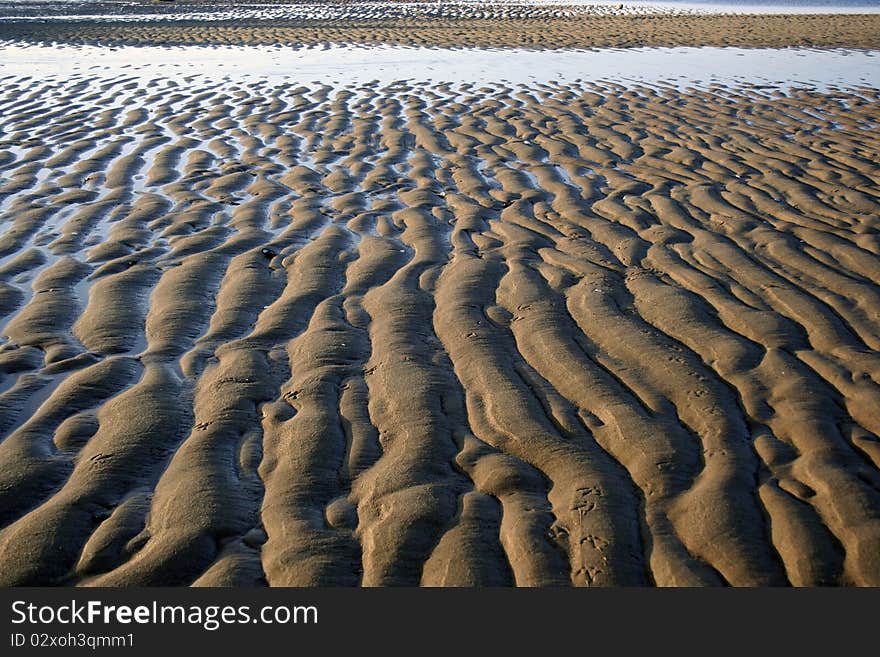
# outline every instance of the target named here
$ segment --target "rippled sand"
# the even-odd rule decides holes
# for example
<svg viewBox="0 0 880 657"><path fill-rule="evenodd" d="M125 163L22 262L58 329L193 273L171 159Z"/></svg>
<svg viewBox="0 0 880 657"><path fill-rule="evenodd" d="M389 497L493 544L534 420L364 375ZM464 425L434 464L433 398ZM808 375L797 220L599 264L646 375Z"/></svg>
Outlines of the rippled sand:
<svg viewBox="0 0 880 657"><path fill-rule="evenodd" d="M157 3L136 7L99 3L38 5L33 9L3 9L10 17L0 19L0 39L48 43L157 44L237 44L306 45L328 43L388 44L441 47L484 47L573 48L654 46L827 47L880 48L880 13L861 15L832 14L818 15L739 15L705 14L686 8L623 6L568 6L479 3L470 4L337 2L320 5L309 3L236 7ZM33 20L35 11L41 20Z"/></svg>
<svg viewBox="0 0 880 657"><path fill-rule="evenodd" d="M0 355L0 580L1 584L340 585L673 585L880 584L880 265L880 91L869 88L824 93L752 87L585 84L359 84L344 88L279 81L77 76L0 78L0 312L4 339Z"/></svg>

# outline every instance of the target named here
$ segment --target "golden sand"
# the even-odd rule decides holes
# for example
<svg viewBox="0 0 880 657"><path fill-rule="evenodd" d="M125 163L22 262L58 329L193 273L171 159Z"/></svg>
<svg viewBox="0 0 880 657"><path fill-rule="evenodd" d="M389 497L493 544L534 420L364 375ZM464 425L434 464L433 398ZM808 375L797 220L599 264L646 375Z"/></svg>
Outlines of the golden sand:
<svg viewBox="0 0 880 657"><path fill-rule="evenodd" d="M0 585L138 585L880 585L880 90L867 87L826 91L753 86L580 83L479 84L418 82L338 86L202 76L171 78L125 72L0 77ZM314 44L327 42L536 48L658 45L880 47L880 16L711 16L352 20L341 23L4 23L0 40L82 43Z"/></svg>
<svg viewBox="0 0 880 657"><path fill-rule="evenodd" d="M0 577L3 584L391 585L714 584L879 584L880 579L879 408L878 92L836 93L563 85L483 88L417 84L347 90L257 82L196 84L72 78L61 81L5 80L0 87L4 131L0 143L0 198L7 227L0 241L0 302L9 316L0 361L8 385L0 397L5 438L0 444Z"/></svg>
<svg viewBox="0 0 880 657"><path fill-rule="evenodd" d="M322 23L314 20L262 21L236 20L201 22L185 25L156 22L118 23L106 24L91 22L52 23L10 23L0 25L0 40L17 39L40 42L173 45L224 44L310 45L328 43L386 44L443 47L583 48L654 46L821 47L880 48L880 14L854 15L832 14L828 15L662 15L653 16L593 15L569 17L460 19L400 18Z"/></svg>

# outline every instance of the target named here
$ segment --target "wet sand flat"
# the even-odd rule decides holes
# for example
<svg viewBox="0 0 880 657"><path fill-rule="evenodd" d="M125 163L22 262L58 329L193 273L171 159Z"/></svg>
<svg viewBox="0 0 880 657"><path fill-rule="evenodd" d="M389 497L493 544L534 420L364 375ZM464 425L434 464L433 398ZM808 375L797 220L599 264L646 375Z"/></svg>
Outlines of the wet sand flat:
<svg viewBox="0 0 880 657"><path fill-rule="evenodd" d="M309 5L304 8L295 5L268 15L257 10L219 8L198 17L179 12L165 17L162 13L109 14L110 20L85 20L76 16L50 16L51 20L0 20L0 40L19 40L44 43L157 44L173 45L226 44L308 45L332 43L389 44L442 47L594 48L656 46L813 47L880 48L880 14L824 14L756 15L695 14L684 11L628 10L617 12L606 7L568 7L418 4L406 12L394 12L395 3L379 4L371 12L356 4L332 4L328 7ZM188 7L173 5L165 11L184 12Z"/></svg>
<svg viewBox="0 0 880 657"><path fill-rule="evenodd" d="M0 9L0 585L345 586L759 586L880 585L880 71L880 15L731 15L690 10L508 4L356 3L225 6L48 2Z"/></svg>
<svg viewBox="0 0 880 657"><path fill-rule="evenodd" d="M0 352L0 581L5 585L771 585L880 584L880 235L880 92L873 88L817 91L750 86L591 83L475 84L426 82L337 86L258 80L122 75L5 76L0 79L0 308L3 342Z"/></svg>

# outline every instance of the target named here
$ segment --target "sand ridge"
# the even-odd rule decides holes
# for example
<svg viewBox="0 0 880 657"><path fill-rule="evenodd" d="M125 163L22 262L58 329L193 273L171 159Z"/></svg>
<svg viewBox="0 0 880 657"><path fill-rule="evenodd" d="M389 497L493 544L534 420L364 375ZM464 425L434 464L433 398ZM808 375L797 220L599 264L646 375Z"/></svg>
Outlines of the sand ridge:
<svg viewBox="0 0 880 657"><path fill-rule="evenodd" d="M826 93L753 87L580 84L491 85L408 83L335 86L276 82L81 76L0 79L0 207L7 227L0 240L1 333L0 570L2 584L167 585L663 585L880 584L880 391L878 91L867 88Z"/></svg>

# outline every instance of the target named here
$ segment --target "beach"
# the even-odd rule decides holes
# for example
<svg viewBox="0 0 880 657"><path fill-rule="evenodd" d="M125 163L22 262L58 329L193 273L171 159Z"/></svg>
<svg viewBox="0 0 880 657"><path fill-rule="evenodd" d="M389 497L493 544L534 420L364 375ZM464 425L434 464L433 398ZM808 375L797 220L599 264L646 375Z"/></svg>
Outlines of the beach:
<svg viewBox="0 0 880 657"><path fill-rule="evenodd" d="M188 18L177 2L158 15L112 10L117 19L88 18L94 11L0 22L0 584L7 586L880 586L880 14L745 15L552 6L448 9L451 15L347 3L316 16L300 10Z"/></svg>
<svg viewBox="0 0 880 657"><path fill-rule="evenodd" d="M706 12L670 5L663 7L633 3L626 5L565 5L415 2L362 2L235 4L156 2L131 5L96 3L96 9L81 9L83 16L70 11L70 5L61 3L61 17L51 12L40 2L34 11L42 20L7 20L0 24L0 38L49 43L177 45L239 45L252 44L297 46L334 43L381 44L444 48L532 48L536 49L688 46L860 48L880 49L880 13L802 13L754 14Z"/></svg>

